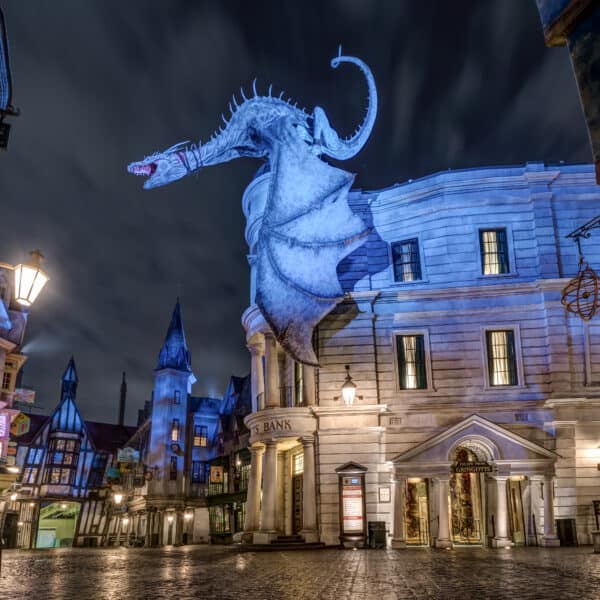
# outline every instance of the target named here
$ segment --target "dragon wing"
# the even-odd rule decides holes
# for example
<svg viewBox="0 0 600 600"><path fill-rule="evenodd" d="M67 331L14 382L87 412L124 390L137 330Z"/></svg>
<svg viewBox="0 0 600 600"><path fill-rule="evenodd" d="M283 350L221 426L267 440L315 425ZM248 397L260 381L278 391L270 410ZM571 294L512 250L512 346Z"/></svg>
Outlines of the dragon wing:
<svg viewBox="0 0 600 600"><path fill-rule="evenodd" d="M340 261L363 243L369 232L362 220L352 212L347 201L348 192L354 180L354 175L327 164L314 155L302 141L290 142L296 136L286 135L286 143L276 144L271 157L271 182L257 248L257 287L256 302L281 345L296 361L317 366L318 362L312 344L312 334L317 324L344 296L337 276L337 267ZM279 127L287 128L287 124L280 122Z"/></svg>

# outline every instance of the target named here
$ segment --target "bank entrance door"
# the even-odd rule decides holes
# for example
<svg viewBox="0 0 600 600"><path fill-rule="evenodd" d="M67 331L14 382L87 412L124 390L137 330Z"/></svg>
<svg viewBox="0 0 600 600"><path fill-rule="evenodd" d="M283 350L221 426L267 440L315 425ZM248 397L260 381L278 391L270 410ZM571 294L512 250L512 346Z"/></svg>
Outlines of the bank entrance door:
<svg viewBox="0 0 600 600"><path fill-rule="evenodd" d="M470 449L459 447L456 453L456 466L461 465L462 469L456 469L450 480L450 491L451 533L453 543L465 545L476 544L482 544L483 537L482 526L481 475L477 472L464 472L468 467L468 463L478 463L477 457Z"/></svg>
<svg viewBox="0 0 600 600"><path fill-rule="evenodd" d="M509 479L507 487L507 491L509 496L508 501L510 517L510 527L512 540L515 545L526 545L526 540L522 496L522 491L521 480Z"/></svg>
<svg viewBox="0 0 600 600"><path fill-rule="evenodd" d="M297 534L302 530L303 526L303 454L298 454L293 456L292 475L292 533Z"/></svg>

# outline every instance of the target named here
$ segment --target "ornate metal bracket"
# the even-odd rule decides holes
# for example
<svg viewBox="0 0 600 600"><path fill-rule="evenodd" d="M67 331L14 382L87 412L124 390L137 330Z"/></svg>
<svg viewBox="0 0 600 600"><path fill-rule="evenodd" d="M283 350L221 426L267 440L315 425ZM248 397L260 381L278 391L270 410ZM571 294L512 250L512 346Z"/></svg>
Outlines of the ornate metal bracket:
<svg viewBox="0 0 600 600"><path fill-rule="evenodd" d="M598 275L585 260L581 250L581 239L588 239L594 229L600 229L600 214L566 236L574 240L577 245L579 257L579 267L577 275L563 288L561 302L567 310L579 316L583 321L589 321L600 307L599 288L599 279Z"/></svg>

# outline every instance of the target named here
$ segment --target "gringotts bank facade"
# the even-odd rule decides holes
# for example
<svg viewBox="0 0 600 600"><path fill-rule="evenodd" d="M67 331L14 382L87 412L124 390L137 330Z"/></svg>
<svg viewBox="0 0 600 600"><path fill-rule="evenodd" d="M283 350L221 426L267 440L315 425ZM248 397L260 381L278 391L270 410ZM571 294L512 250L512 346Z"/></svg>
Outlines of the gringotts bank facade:
<svg viewBox="0 0 600 600"><path fill-rule="evenodd" d="M319 106L309 114L276 97L255 95L232 108L224 129L204 145L180 144L130 165L129 172L146 177L145 189L167 184L199 169L247 155L267 160L242 197L251 272L251 302L242 319L252 357L252 413L244 420L250 431L251 468L246 501L245 540L253 544L289 543L364 544L370 531L375 542L394 546L484 544L499 547L520 544L588 543L594 523L592 501L600 497L600 449L600 325L567 315L560 302L562 287L578 272L577 248L564 235L597 215L600 198L591 167L534 165L446 172L377 192L349 191L355 176L324 161L323 156L343 160L354 156L368 140L377 112L377 95L371 71L360 59L340 55L331 65L356 64L366 78L369 100L366 117L352 137L342 141ZM600 262L600 249L590 241L585 251L591 265Z"/></svg>
<svg viewBox="0 0 600 600"><path fill-rule="evenodd" d="M315 345L320 367L300 365L283 352L254 302L244 311L243 322L252 356L253 413L245 419L251 433L252 464L248 496L246 529L255 542L265 543L282 534L298 534L330 544L364 542L370 521L385 522L391 546L481 544L496 546L558 544L591 542L590 531L595 528L592 501L600 498L600 322L586 322L566 312L560 301L562 288L577 272L577 250L566 234L598 213L600 198L592 166L549 166L530 164L521 167L479 169L441 173L378 192L350 194L350 205L373 229L366 243L337 268L346 297L316 328ZM243 194L250 257L257 241L269 179L268 172L255 179ZM346 364L356 386L353 404L343 401ZM591 265L600 263L600 247L591 240L581 244Z"/></svg>

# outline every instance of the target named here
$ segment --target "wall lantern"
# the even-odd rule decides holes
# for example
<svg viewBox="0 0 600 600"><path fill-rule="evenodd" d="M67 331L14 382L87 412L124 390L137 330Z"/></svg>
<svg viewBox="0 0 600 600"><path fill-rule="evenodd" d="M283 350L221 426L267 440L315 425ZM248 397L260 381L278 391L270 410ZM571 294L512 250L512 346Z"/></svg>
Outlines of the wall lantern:
<svg viewBox="0 0 600 600"><path fill-rule="evenodd" d="M186 511L184 514L184 519L188 521L192 519L193 517L193 513L190 511Z"/></svg>
<svg viewBox="0 0 600 600"><path fill-rule="evenodd" d="M127 517L123 517L122 522L123 526L127 527L127 526L129 522L129 518Z"/></svg>
<svg viewBox="0 0 600 600"><path fill-rule="evenodd" d="M123 495L118 493L116 493L113 495L114 503L118 506L121 502L123 498Z"/></svg>
<svg viewBox="0 0 600 600"><path fill-rule="evenodd" d="M171 515L170 514L167 518L168 523L171 524L173 523L174 517Z"/></svg>
<svg viewBox="0 0 600 600"><path fill-rule="evenodd" d="M14 466L10 466L6 467L7 472L14 474L18 474L20 471L18 467Z"/></svg>
<svg viewBox="0 0 600 600"><path fill-rule="evenodd" d="M18 494L14 493L10 495L10 499L13 503L14 502L17 500L17 495Z"/></svg>
<svg viewBox="0 0 600 600"><path fill-rule="evenodd" d="M342 394L344 402L347 406L352 406L356 395L356 390L357 386L353 381L350 375L349 370L350 369L349 365L345 365L346 373L346 378L342 387Z"/></svg>
<svg viewBox="0 0 600 600"><path fill-rule="evenodd" d="M49 277L41 267L41 260L43 256L39 250L34 250L30 252L31 258L29 263L17 265L14 269L15 277L15 286L14 290L15 300L20 304L26 307L31 306L49 279Z"/></svg>

